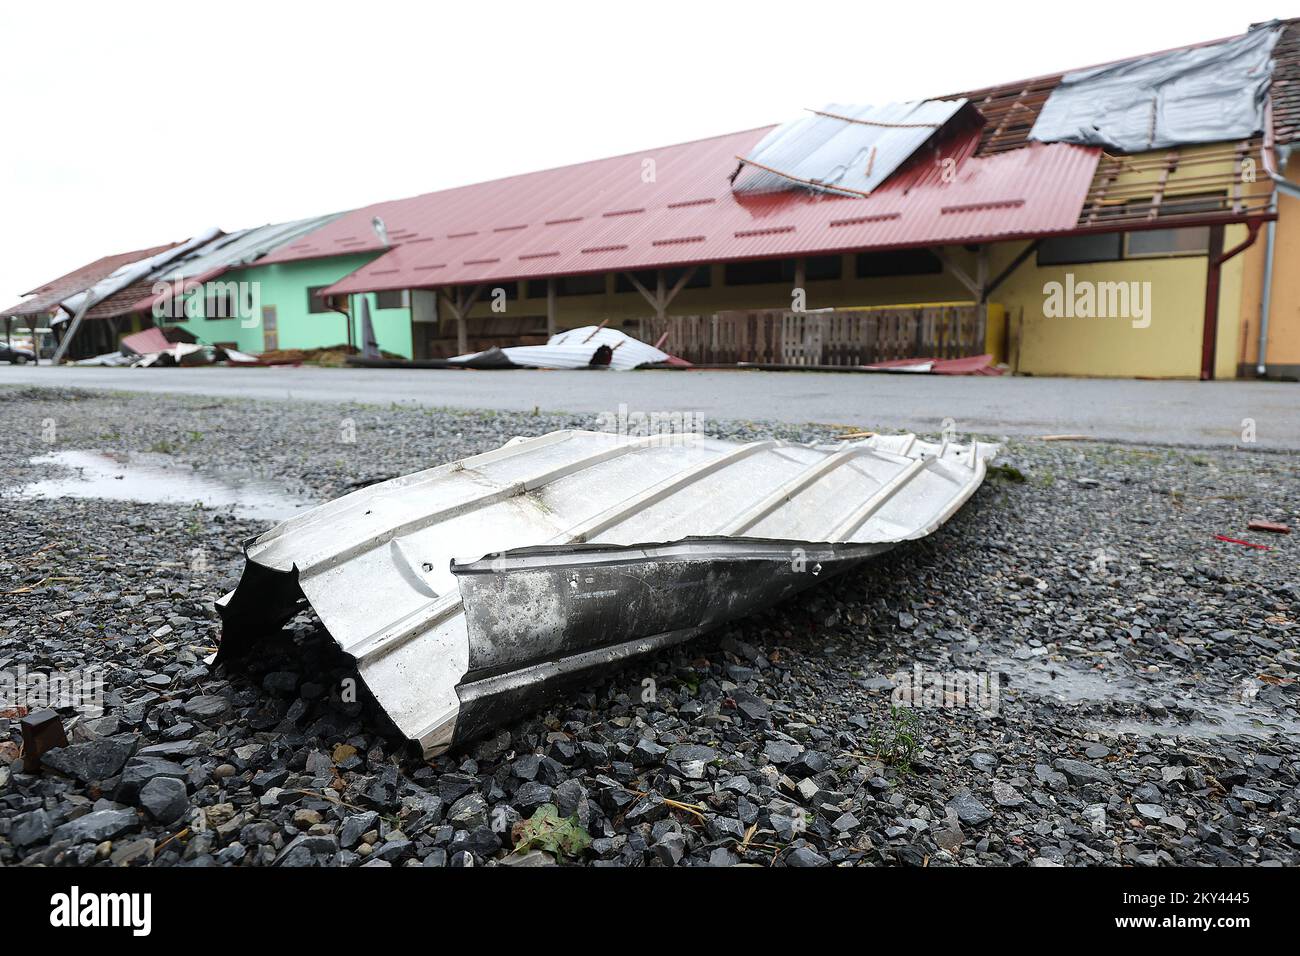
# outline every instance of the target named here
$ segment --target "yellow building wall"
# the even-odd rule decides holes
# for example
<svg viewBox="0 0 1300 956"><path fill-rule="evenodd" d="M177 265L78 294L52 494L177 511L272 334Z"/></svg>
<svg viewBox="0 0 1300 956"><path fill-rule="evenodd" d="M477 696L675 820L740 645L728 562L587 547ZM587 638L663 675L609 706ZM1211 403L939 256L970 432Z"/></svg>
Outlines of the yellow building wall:
<svg viewBox="0 0 1300 956"><path fill-rule="evenodd" d="M1101 263L1039 267L1031 256L991 294L986 343L988 351L1023 374L1114 377L1199 378L1207 262L1203 254ZM854 253L842 255L841 280L808 280L806 309L920 304L944 301L971 301L971 292L950 273L856 279ZM1215 373L1217 378L1235 378L1240 361L1253 361L1253 317L1257 322L1263 234L1255 247L1227 262L1222 269ZM1148 328L1134 328L1130 318L1048 318L1044 313L1046 283L1065 282L1069 272L1076 281L1150 283L1151 321ZM1293 220L1280 225L1270 362L1300 362L1300 273L1291 274L1281 264L1300 256L1300 200L1283 199L1293 207ZM710 289L684 289L668 308L671 315L707 314L724 309L790 309L792 283L726 286L722 264L712 264ZM605 294L557 297L557 327L569 328L606 321L615 327L652 314L650 305L638 292L615 293L615 275L605 275ZM1234 172L1232 159L1179 166L1165 184L1165 196L1191 195L1204 191L1204 182ZM519 282L520 299L508 301L507 314L536 317L539 330L545 327L546 297L527 297L527 282ZM987 277L996 277L1026 246L1025 240L989 245ZM951 245L943 250L969 277L977 274L977 255L973 248ZM1114 185L1128 201L1142 198L1126 187L1156 181L1150 170L1121 174ZM1181 149L1180 156L1187 162L1225 147L1221 144ZM1248 234L1244 225L1226 228L1224 246L1228 250ZM471 320L492 315L486 292L471 314ZM1137 165L1167 156L1162 151L1129 158ZM1268 191L1264 182L1246 188L1247 192Z"/></svg>
<svg viewBox="0 0 1300 956"><path fill-rule="evenodd" d="M1279 192L1275 241L1273 286L1266 357L1269 366L1293 378L1300 372L1300 271L1294 267L1300 260L1300 200ZM1258 358L1258 341L1262 300L1266 245L1266 232L1262 229L1257 243L1243 254L1240 312L1243 320L1238 330L1237 341L1239 358L1247 375L1253 375ZM1300 184L1300 158L1295 158L1285 172L1290 181Z"/></svg>

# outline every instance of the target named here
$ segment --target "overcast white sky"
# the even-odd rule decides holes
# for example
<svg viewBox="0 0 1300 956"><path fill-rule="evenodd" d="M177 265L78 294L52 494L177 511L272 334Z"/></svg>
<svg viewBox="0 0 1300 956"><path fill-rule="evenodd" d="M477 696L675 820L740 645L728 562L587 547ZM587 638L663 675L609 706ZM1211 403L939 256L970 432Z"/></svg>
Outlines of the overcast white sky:
<svg viewBox="0 0 1300 956"><path fill-rule="evenodd" d="M17 302L23 292L99 256L189 237L209 225L236 229L778 122L830 101L872 103L935 96L1238 33L1252 23L1291 12L1257 0L1179 4L1102 0L1081 3L920 0L904 3L633 0L429 3L236 1L120 3L3 3L0 12L0 309Z"/></svg>

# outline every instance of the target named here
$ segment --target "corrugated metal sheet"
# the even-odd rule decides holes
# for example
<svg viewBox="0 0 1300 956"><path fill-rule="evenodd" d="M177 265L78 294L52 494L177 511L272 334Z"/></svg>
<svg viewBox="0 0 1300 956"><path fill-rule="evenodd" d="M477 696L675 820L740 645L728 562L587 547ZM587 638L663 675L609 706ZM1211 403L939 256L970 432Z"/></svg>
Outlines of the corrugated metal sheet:
<svg viewBox="0 0 1300 956"><path fill-rule="evenodd" d="M865 195L874 190L954 117L966 103L965 99L886 104L882 106L832 104L771 130L744 158L744 165L733 182L733 189L741 194L787 190L795 184L821 191Z"/></svg>
<svg viewBox="0 0 1300 956"><path fill-rule="evenodd" d="M228 270L251 264L270 251L334 220L341 214L335 214L253 228L223 235L181 260L120 290L88 310L87 319L107 318L149 310L160 297L152 289L157 282L180 283L184 287L214 279Z"/></svg>
<svg viewBox="0 0 1300 956"><path fill-rule="evenodd" d="M300 611L305 597L397 726L431 756L518 715L568 682L725 623L829 577L831 573L936 530L975 492L996 445L929 444L904 435L815 447L772 440L740 444L689 433L664 435L652 422L645 437L601 432L561 432L512 442L492 452L366 488L296 517L251 542L239 588L218 602L224 626L219 660L235 659L253 650L259 637Z"/></svg>
<svg viewBox="0 0 1300 956"><path fill-rule="evenodd" d="M122 266L150 257L174 247L179 243L169 243L155 247L103 257L76 270L44 284L28 293L30 297L0 313L0 317L47 313L57 308L63 300L90 287L110 275Z"/></svg>
<svg viewBox="0 0 1300 956"><path fill-rule="evenodd" d="M1044 103L1029 137L1034 140L1098 145L1110 151L1130 153L1195 144L1242 140L1262 131L1272 72L1271 54L1281 32L1275 24L1218 43L1145 56L1066 74Z"/></svg>
<svg viewBox="0 0 1300 956"><path fill-rule="evenodd" d="M1097 165L1099 149L1061 144L1040 144L996 156L973 157L981 132L975 127L936 141L867 198L830 196L800 190L754 195L734 195L727 180L737 156L746 154L769 130L758 130L446 191L352 213L267 257L266 262L323 254L371 235L370 216L381 214L399 246L329 288L331 293L411 288L733 260L983 240L1065 230L1073 226ZM376 248L375 239L354 248ZM653 169L653 182L642 176Z"/></svg>

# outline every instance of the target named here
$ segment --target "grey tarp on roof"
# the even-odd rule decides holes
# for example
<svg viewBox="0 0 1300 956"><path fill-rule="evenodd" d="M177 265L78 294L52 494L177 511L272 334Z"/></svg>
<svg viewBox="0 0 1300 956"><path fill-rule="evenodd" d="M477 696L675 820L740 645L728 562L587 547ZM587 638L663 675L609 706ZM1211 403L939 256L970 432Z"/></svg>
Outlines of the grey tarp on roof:
<svg viewBox="0 0 1300 956"><path fill-rule="evenodd" d="M1114 151L1130 153L1188 144L1241 140L1261 131L1272 70L1271 53L1281 32L1270 23L1241 36L1220 43L1149 56L1066 74L1044 105L1031 132L1031 140L1101 146Z"/></svg>
<svg viewBox="0 0 1300 956"><path fill-rule="evenodd" d="M802 118L785 123L768 133L744 159L746 163L733 183L734 191L744 193L786 190L800 184L809 188L868 193L877 187L967 103L965 99L886 104L882 106L831 104Z"/></svg>

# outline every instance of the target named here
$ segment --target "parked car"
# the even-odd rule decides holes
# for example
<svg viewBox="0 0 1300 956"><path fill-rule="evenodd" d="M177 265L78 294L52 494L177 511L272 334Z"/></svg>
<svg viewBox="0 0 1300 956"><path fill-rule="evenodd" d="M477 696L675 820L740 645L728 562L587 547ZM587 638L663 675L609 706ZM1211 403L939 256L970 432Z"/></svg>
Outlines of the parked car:
<svg viewBox="0 0 1300 956"><path fill-rule="evenodd" d="M35 361L35 356L31 351L21 348L0 345L0 362L8 362L19 365L29 362Z"/></svg>

